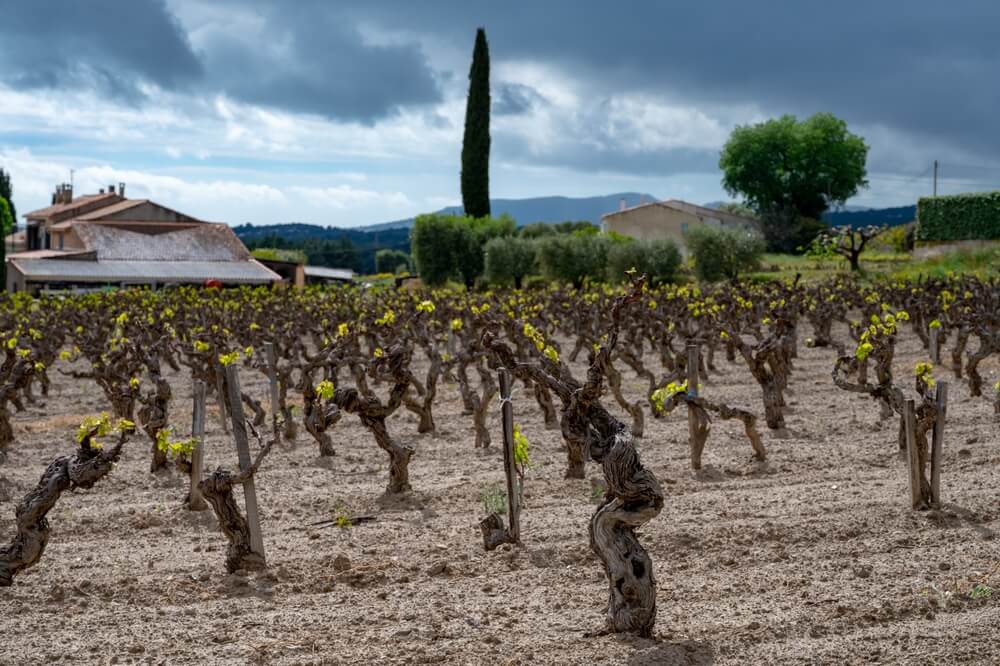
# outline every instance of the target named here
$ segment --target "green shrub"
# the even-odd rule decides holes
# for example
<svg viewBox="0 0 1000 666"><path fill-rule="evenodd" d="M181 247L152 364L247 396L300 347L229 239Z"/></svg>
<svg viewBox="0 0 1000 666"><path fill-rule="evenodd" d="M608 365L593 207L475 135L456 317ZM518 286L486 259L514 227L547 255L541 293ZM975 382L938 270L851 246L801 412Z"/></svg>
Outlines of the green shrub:
<svg viewBox="0 0 1000 666"><path fill-rule="evenodd" d="M624 281L626 271L635 268L639 274L646 274L652 283L657 284L673 281L681 264L681 254L676 244L671 240L655 240L653 241L632 241L621 243L613 243L609 249L607 261L607 278L610 282L617 283Z"/></svg>
<svg viewBox="0 0 1000 666"><path fill-rule="evenodd" d="M417 216L411 234L411 254L417 271L423 282L429 286L441 286L450 279L460 279L467 287L471 287L482 273L484 266L483 246L492 238L512 235L517 227L514 220L506 215L496 218L487 217L478 219L464 216L438 215L433 214Z"/></svg>
<svg viewBox="0 0 1000 666"><path fill-rule="evenodd" d="M523 285L523 279L535 272L536 252L536 242L528 239L516 237L497 237L489 240L484 247L485 257L485 264L484 277L489 283L507 286L512 285L519 290Z"/></svg>
<svg viewBox="0 0 1000 666"><path fill-rule="evenodd" d="M1000 240L1000 191L991 192L920 198L917 205L918 233L918 240L941 241L964 240Z"/></svg>
<svg viewBox="0 0 1000 666"><path fill-rule="evenodd" d="M756 268L765 249L765 242L761 236L753 232L722 227L698 226L691 230L686 237L686 243L695 264L695 273L700 280L710 282L726 279L736 279L740 273Z"/></svg>
<svg viewBox="0 0 1000 666"><path fill-rule="evenodd" d="M376 273L399 273L408 271L410 268L410 258L408 254L402 250L384 249L376 251L375 258L375 267Z"/></svg>
<svg viewBox="0 0 1000 666"><path fill-rule="evenodd" d="M585 279L603 281L606 271L608 252L612 242L604 236L590 235L558 234L538 240L538 256L543 275L548 279L570 283L579 289Z"/></svg>

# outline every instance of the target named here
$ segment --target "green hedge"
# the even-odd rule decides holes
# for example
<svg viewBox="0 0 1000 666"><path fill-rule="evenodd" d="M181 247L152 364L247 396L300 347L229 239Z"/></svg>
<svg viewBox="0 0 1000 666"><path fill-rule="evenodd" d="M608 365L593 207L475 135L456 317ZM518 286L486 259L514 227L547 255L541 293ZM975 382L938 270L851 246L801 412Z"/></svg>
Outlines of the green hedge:
<svg viewBox="0 0 1000 666"><path fill-rule="evenodd" d="M938 241L967 240L1000 240L1000 192L980 193L921 198L918 202L917 212L919 240Z"/></svg>

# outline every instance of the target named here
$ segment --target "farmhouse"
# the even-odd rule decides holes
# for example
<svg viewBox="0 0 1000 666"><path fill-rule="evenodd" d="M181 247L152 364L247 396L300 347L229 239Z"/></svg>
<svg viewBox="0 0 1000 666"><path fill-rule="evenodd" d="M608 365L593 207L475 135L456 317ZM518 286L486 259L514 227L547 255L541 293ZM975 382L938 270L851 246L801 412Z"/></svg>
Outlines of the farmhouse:
<svg viewBox="0 0 1000 666"><path fill-rule="evenodd" d="M124 183L100 193L73 198L70 185L58 185L50 206L27 214L23 251L7 255L7 290L31 292L113 286L160 286L214 282L224 285L249 285L270 284L281 280L280 276L256 261L231 229L225 224L205 222L144 199L129 199L124 196Z"/></svg>
<svg viewBox="0 0 1000 666"><path fill-rule="evenodd" d="M682 252L686 251L684 240L690 230L700 225L752 230L759 230L759 224L756 220L722 211L704 207L678 200L666 200L646 203L603 215L601 219L601 231L606 232L612 231L627 236L644 240L656 240L669 239L675 241Z"/></svg>

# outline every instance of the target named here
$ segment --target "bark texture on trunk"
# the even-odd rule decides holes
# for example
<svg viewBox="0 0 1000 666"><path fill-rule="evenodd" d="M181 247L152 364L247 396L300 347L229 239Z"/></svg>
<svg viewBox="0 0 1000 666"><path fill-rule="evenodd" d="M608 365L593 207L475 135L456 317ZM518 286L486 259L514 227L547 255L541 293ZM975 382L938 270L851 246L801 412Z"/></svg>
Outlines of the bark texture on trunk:
<svg viewBox="0 0 1000 666"><path fill-rule="evenodd" d="M131 432L122 432L116 445L110 448L94 448L91 441L98 434L96 429L83 438L75 455L58 457L46 469L36 487L24 496L15 509L17 534L9 544L0 548L0 587L10 586L18 573L36 564L41 558L49 539L50 527L46 517L64 491L80 488L88 489L112 470Z"/></svg>

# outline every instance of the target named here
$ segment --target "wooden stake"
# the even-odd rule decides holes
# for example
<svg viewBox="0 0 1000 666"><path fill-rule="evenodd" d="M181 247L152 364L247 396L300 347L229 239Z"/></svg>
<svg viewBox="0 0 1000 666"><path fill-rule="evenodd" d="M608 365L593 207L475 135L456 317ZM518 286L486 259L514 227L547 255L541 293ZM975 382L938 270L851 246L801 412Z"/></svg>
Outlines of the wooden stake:
<svg viewBox="0 0 1000 666"><path fill-rule="evenodd" d="M230 433L227 418L227 411L226 407L227 399L225 395L223 376L225 369L221 364L217 364L215 373L216 379L216 392L219 411L219 416L222 428L225 433Z"/></svg>
<svg viewBox="0 0 1000 666"><path fill-rule="evenodd" d="M935 398L936 406L936 414L932 437L931 462L931 501L933 505L940 505L940 479L943 450L943 436L946 417L948 386L947 382L938 382Z"/></svg>
<svg viewBox="0 0 1000 666"><path fill-rule="evenodd" d="M940 365L940 354L939 335L940 329L935 327L936 328L930 328L929 337L930 354L931 360L934 365Z"/></svg>
<svg viewBox="0 0 1000 666"><path fill-rule="evenodd" d="M509 521L509 533L512 542L516 543L520 541L520 524L519 520L521 491L519 478L517 474L514 453L513 414L511 396L511 377L508 369L500 369L498 373L500 389L501 410L503 430L504 452L504 463L507 485Z"/></svg>
<svg viewBox="0 0 1000 666"><path fill-rule="evenodd" d="M279 390L277 378L277 359L275 350L272 342L264 342L264 348L266 357L270 394L270 403L272 418L272 425L275 441L280 443L281 439L280 428L279 430L278 423L280 411L279 400Z"/></svg>
<svg viewBox="0 0 1000 666"><path fill-rule="evenodd" d="M695 343L689 343L686 348L687 356L687 397L692 398L698 397L699 370L699 361L700 353L699 346ZM700 448L704 445L699 440L699 423L695 410L688 406L689 446L692 468L700 469Z"/></svg>
<svg viewBox="0 0 1000 666"><path fill-rule="evenodd" d="M909 475L909 484L912 509L920 509L922 504L921 479L921 473L915 435L916 425L914 399L907 399L904 404L904 417L907 456Z"/></svg>
<svg viewBox="0 0 1000 666"><path fill-rule="evenodd" d="M239 462L241 471L246 471L252 465L245 419L242 405L241 392L237 365L229 364L225 369L229 392L228 397L234 437L236 443ZM244 483L245 503L246 509L251 551L259 555L263 560L265 556L259 517L258 505L253 475L250 475Z"/></svg>
<svg viewBox="0 0 1000 666"><path fill-rule="evenodd" d="M192 453L189 496L187 509L194 511L205 511L208 507L199 489L198 485L202 479L204 464L205 415L206 399L206 388L204 382L200 380L194 380L192 389L193 397L192 436L195 441Z"/></svg>

